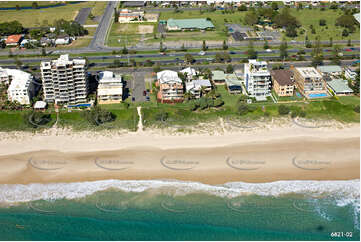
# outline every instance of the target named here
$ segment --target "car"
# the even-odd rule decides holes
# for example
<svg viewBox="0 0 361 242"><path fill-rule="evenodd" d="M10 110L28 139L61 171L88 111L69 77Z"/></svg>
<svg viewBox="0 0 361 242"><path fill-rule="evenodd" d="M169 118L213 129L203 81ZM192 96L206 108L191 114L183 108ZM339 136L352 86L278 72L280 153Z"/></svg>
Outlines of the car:
<svg viewBox="0 0 361 242"><path fill-rule="evenodd" d="M146 96L147 94L146 90L143 91L143 96Z"/></svg>
<svg viewBox="0 0 361 242"><path fill-rule="evenodd" d="M136 101L135 100L135 97L132 97L132 102Z"/></svg>
<svg viewBox="0 0 361 242"><path fill-rule="evenodd" d="M296 58L298 56L296 55L292 55L292 58Z"/></svg>
<svg viewBox="0 0 361 242"><path fill-rule="evenodd" d="M292 43L295 43L297 41L295 40L291 40Z"/></svg>
<svg viewBox="0 0 361 242"><path fill-rule="evenodd" d="M346 50L346 51L351 52L353 50L349 48L347 49Z"/></svg>
<svg viewBox="0 0 361 242"><path fill-rule="evenodd" d="M146 101L150 101L150 97L148 96L146 96Z"/></svg>
<svg viewBox="0 0 361 242"><path fill-rule="evenodd" d="M232 51L230 51L230 54L236 54L236 52Z"/></svg>
<svg viewBox="0 0 361 242"><path fill-rule="evenodd" d="M213 58L206 58L207 61L213 61Z"/></svg>
<svg viewBox="0 0 361 242"><path fill-rule="evenodd" d="M202 56L204 56L206 53L204 51L200 51L198 54Z"/></svg>
<svg viewBox="0 0 361 242"><path fill-rule="evenodd" d="M267 52L269 53L273 51L270 49L266 49L266 53Z"/></svg>
<svg viewBox="0 0 361 242"><path fill-rule="evenodd" d="M325 52L331 52L331 50L329 49L325 49Z"/></svg>
<svg viewBox="0 0 361 242"><path fill-rule="evenodd" d="M166 53L164 52L159 53L162 55L166 55Z"/></svg>

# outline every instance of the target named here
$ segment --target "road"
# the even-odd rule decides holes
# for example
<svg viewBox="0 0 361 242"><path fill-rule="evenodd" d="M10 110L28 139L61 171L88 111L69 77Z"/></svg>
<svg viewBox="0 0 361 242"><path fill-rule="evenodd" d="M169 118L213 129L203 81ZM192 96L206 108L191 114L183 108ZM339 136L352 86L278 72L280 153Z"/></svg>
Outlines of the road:
<svg viewBox="0 0 361 242"><path fill-rule="evenodd" d="M167 57L174 57L175 60L183 60L185 54L192 54L190 55L201 57L200 52L177 52L175 53L169 53L165 56L160 54L130 54L129 57L131 59L135 58L154 59L158 59L160 62L162 58ZM93 60L104 60L102 61L118 59L121 57L118 55L111 55L109 56L91 56L87 57L90 62ZM47 57L35 57L33 58L18 58L24 63L30 63L50 60L53 58ZM225 51L230 53L231 57L235 55L247 54L247 51ZM15 63L15 59L0 59L0 64L4 64ZM204 55L205 57L209 56L213 56L223 51L207 51ZM360 47L351 47L347 48L344 48L341 50L345 51L349 49L353 51L360 51ZM289 49L288 52L290 56L299 52L299 49ZM257 51L257 55L270 54L266 50ZM333 48L329 48L324 48L323 51L325 53L331 53ZM305 53L311 53L314 49L304 49ZM280 52L279 49L276 49L271 51L277 54ZM121 58L126 58L127 56L122 55Z"/></svg>
<svg viewBox="0 0 361 242"><path fill-rule="evenodd" d="M105 42L107 34L108 29L110 26L112 22L112 18L114 11L114 7L115 9L119 1L109 1L103 15L94 35L94 36L88 48L90 49L97 50L101 50L105 48Z"/></svg>

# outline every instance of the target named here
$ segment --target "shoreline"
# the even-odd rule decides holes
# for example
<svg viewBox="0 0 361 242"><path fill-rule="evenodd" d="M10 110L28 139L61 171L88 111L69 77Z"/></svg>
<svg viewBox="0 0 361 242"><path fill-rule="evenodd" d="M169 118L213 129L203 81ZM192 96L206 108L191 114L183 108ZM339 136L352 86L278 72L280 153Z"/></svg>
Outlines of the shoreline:
<svg viewBox="0 0 361 242"><path fill-rule="evenodd" d="M243 182L260 183L284 180L351 180L360 178L360 124L356 124L341 128L322 128L312 129L292 126L276 127L271 127L241 132L232 132L216 135L202 134L172 135L151 131L132 133L106 135L89 132L67 134L62 131L40 135L22 134L14 138L1 136L0 143L0 178L0 184L23 184L38 183L79 182L114 179L125 180L157 180L172 179L199 182L212 185L230 182Z"/></svg>

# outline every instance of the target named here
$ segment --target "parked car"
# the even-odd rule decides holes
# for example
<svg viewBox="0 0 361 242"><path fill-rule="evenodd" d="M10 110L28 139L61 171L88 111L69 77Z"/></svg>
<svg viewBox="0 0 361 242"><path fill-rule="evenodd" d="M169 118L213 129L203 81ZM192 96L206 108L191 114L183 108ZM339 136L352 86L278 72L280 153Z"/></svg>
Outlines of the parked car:
<svg viewBox="0 0 361 242"><path fill-rule="evenodd" d="M145 89L143 92L143 96L146 96L147 93Z"/></svg>
<svg viewBox="0 0 361 242"><path fill-rule="evenodd" d="M230 54L236 54L236 52L232 51L230 51Z"/></svg>
<svg viewBox="0 0 361 242"><path fill-rule="evenodd" d="M150 97L148 96L146 96L146 101L150 101Z"/></svg>
<svg viewBox="0 0 361 242"><path fill-rule="evenodd" d="M266 52L271 53L273 51L270 49L266 49Z"/></svg>
<svg viewBox="0 0 361 242"><path fill-rule="evenodd" d="M206 53L204 51L200 51L198 54L202 56L204 56Z"/></svg>

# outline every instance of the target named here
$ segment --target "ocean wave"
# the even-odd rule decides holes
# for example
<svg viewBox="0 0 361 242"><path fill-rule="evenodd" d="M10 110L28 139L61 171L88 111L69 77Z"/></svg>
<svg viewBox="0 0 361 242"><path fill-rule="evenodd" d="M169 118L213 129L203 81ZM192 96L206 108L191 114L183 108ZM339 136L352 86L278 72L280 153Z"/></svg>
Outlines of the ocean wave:
<svg viewBox="0 0 361 242"><path fill-rule="evenodd" d="M8 203L28 202L38 200L75 199L82 198L97 192L106 190L111 188L126 192L143 192L149 190L157 190L164 193L165 192L171 195L182 195L199 192L205 192L212 195L231 198L249 194L254 194L264 196L279 196L289 194L302 194L317 197L327 196L336 198L338 206L344 206L359 201L360 194L359 187L359 180L337 181L281 181L266 183L256 183L234 182L228 183L221 185L209 185L196 182L188 182L173 180L104 180L100 181L65 183L33 184L24 185L20 184L6 184L0 185L0 203Z"/></svg>

